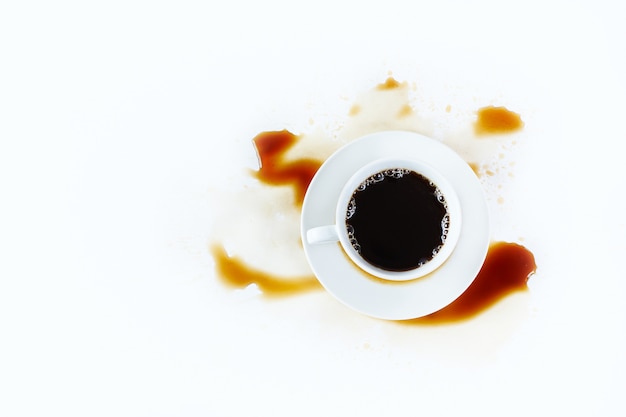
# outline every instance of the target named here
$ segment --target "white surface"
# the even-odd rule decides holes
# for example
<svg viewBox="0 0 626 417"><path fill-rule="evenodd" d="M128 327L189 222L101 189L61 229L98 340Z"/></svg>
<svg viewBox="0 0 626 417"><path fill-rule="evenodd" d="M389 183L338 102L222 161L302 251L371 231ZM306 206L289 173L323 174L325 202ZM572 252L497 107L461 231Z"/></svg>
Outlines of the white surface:
<svg viewBox="0 0 626 417"><path fill-rule="evenodd" d="M34 2L5 2L0 8L0 336L0 415L126 416L461 415L625 415L626 367L626 288L622 260L625 248L623 126L626 64L624 6L618 1L439 2L276 2ZM353 313L323 292L270 303L246 292L233 292L216 283L206 243L221 203L217 191L246 178L243 169L255 163L249 139L262 130L289 128L298 130L346 111L355 95L384 80L389 70L398 79L417 83L422 107L452 105L461 118L485 104L502 104L521 113L527 127L515 153L514 177L507 180L503 204L492 204L495 239L522 241L535 253L539 268L528 293L515 294L471 323L441 327L402 327ZM267 260L284 259L280 246L270 241Z"/></svg>
<svg viewBox="0 0 626 417"><path fill-rule="evenodd" d="M387 131L365 136L352 142L332 155L319 170L310 185L302 209L302 235L313 228L335 222L338 216L345 216L345 208L352 192L363 179L379 171L384 166L398 166L416 170L442 185L447 182L442 189L445 195L452 196L450 208L451 223L462 217L459 228L452 230L451 235L459 234L458 241L452 236L454 251L443 265L429 275L406 282L391 283L369 278L346 257L350 242L342 242L344 250L339 244L311 244L303 238L303 247L312 269L325 288L342 302L360 312L382 319L399 320L417 318L437 311L449 304L463 293L471 283L482 266L490 239L489 219L483 191L470 167L449 148L434 140L411 132ZM415 161L415 165L401 163L389 165L387 161L399 161L401 157L406 161ZM366 171L354 181L354 173L364 166ZM343 196L346 189L343 184L348 184L348 196ZM424 165L426 161L430 164L429 172ZM344 202L339 210L337 200Z"/></svg>

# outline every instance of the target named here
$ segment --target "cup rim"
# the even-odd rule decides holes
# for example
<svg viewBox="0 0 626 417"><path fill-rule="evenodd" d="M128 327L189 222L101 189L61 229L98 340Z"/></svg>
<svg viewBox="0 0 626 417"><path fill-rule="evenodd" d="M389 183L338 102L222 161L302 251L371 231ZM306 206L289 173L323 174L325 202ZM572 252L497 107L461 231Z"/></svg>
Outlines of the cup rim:
<svg viewBox="0 0 626 417"><path fill-rule="evenodd" d="M421 278L435 271L446 261L453 251L460 235L462 218L460 201L454 188L441 172L426 162L418 158L413 157L409 158L380 158L365 165L356 171L344 185L337 201L335 216L335 222L340 243L344 251L354 264L364 271L378 278L391 281L406 281ZM431 259L421 266L405 271L390 271L371 264L362 258L350 243L345 226L345 218L348 204L354 191L364 180L373 175L384 170L397 168L408 169L419 174L433 182L445 197L447 206L447 210L450 220L447 237L439 252Z"/></svg>

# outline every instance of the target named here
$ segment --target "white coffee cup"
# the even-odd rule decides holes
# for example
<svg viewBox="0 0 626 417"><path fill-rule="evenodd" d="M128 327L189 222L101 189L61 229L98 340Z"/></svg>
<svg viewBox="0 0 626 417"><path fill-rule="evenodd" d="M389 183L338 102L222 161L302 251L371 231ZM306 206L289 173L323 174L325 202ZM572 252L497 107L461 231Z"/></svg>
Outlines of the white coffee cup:
<svg viewBox="0 0 626 417"><path fill-rule="evenodd" d="M339 243L349 258L362 270L374 276L385 280L396 281L406 281L419 278L431 273L440 267L449 257L453 252L460 235L462 218L461 207L457 194L452 186L439 171L424 161L408 158L384 158L367 164L356 171L344 185L336 203L335 218L336 223L312 228L306 230L306 242L313 245ZM443 197L446 205L446 226L443 233L443 242L431 259L419 266L409 270L393 271L378 267L365 260L353 246L346 225L346 214L355 190L369 178L378 173L397 169L413 171L429 180Z"/></svg>

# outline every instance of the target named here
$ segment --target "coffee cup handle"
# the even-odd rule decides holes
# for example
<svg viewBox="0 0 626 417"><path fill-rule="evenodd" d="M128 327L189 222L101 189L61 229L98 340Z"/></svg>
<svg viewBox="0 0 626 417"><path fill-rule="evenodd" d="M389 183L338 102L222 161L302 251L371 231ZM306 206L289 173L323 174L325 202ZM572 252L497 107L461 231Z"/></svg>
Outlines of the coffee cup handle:
<svg viewBox="0 0 626 417"><path fill-rule="evenodd" d="M307 242L310 244L319 244L330 243L339 241L339 237L336 225L329 225L325 226L321 226L317 227L307 230L306 234Z"/></svg>

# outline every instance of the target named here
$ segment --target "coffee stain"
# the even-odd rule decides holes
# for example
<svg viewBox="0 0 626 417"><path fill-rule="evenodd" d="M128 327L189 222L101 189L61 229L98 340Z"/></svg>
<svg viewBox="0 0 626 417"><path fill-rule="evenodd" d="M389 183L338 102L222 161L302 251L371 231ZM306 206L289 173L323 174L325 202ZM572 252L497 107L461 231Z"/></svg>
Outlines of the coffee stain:
<svg viewBox="0 0 626 417"><path fill-rule="evenodd" d="M514 243L494 242L490 246L483 266L473 283L460 297L446 307L428 316L398 322L407 325L434 325L461 322L475 317L512 293L527 290L527 280L537 270L534 256L527 248ZM308 185L323 162L313 158L300 158L289 160L284 155L302 138L286 130L261 132L253 140L259 161L260 169L251 174L266 185L292 187L294 192L294 207L301 208ZM216 243L209 247L214 259L217 275L226 286L242 289L254 284L263 295L270 298L291 296L324 289L314 275L281 276L250 266L242 259L229 255L221 244ZM524 125L519 115L503 107L485 107L478 110L478 118L474 127L476 135L509 133L521 129ZM385 82L376 86L375 90L383 92L393 90L403 93L402 100L408 84L389 77ZM395 116L405 118L414 114L412 107L406 101ZM363 115L363 103L352 105L349 116ZM478 176L482 168L474 161L467 162ZM372 103L377 103L379 98L372 96ZM361 124L373 123L367 118ZM446 113L452 109L448 104ZM381 114L377 112L367 117ZM378 126L382 121L375 121Z"/></svg>
<svg viewBox="0 0 626 417"><path fill-rule="evenodd" d="M431 119L423 114L415 105L420 100L412 98L417 87L406 81L400 81L389 76L386 81L356 95L348 111L337 124L340 128L331 132L331 136L343 145L363 136L377 132L393 130L410 131L433 137L435 126Z"/></svg>
<svg viewBox="0 0 626 417"><path fill-rule="evenodd" d="M471 162L472 163L468 163L473 172L478 176L480 176L480 167L477 163Z"/></svg>
<svg viewBox="0 0 626 417"><path fill-rule="evenodd" d="M431 325L444 324L465 321L478 315L512 293L528 290L527 283L530 276L534 274L537 268L533 254L525 247L516 243L502 242L495 242L490 245L486 258L480 271L472 283L464 293L453 302L439 311L423 317L399 322L403 324L418 325Z"/></svg>
<svg viewBox="0 0 626 417"><path fill-rule="evenodd" d="M408 104L403 105L398 112L397 117L402 118L409 116L413 113L413 108Z"/></svg>
<svg viewBox="0 0 626 417"><path fill-rule="evenodd" d="M210 246L210 251L214 259L217 275L224 284L232 288L241 289L247 288L250 285L256 285L263 295L269 297L285 297L322 289L322 287L318 280L312 275L293 277L285 277L277 276L253 267L245 263L242 259L229 256L223 246L219 244L214 244Z"/></svg>
<svg viewBox="0 0 626 417"><path fill-rule="evenodd" d="M406 325L434 325L449 324L465 321L473 318L515 292L528 290L527 281L536 271L536 264L533 254L522 245L506 242L494 242L490 246L482 268L468 289L449 305L438 311L426 316L397 322ZM322 290L322 286L314 275L308 275L289 277L276 275L251 266L241 259L233 256L229 256L223 246L214 244L209 248L214 258L217 275L226 286L238 289L244 289L251 285L255 285L265 297L272 298L287 297Z"/></svg>
<svg viewBox="0 0 626 417"><path fill-rule="evenodd" d="M398 88L404 85L406 83L402 83L398 81L394 78L392 77L388 77L385 81L384 83L378 84L376 88L379 90L389 90Z"/></svg>
<svg viewBox="0 0 626 417"><path fill-rule="evenodd" d="M313 159L305 158L292 161L286 161L284 157L285 152L295 145L300 140L298 136L286 130L276 131L263 132L257 135L253 140L254 145L260 162L260 168L253 175L265 184L276 186L289 186L293 187L294 193L294 203L299 207L301 207L309 184L322 163L321 161Z"/></svg>
<svg viewBox="0 0 626 417"><path fill-rule="evenodd" d="M500 134L511 133L520 130L524 125L520 115L507 109L506 107L500 107L489 106L478 109L477 118L474 128L476 135L483 135Z"/></svg>
<svg viewBox="0 0 626 417"><path fill-rule="evenodd" d="M354 116L358 115L361 111L361 107L359 105L355 104L350 109L348 114L350 115L348 116Z"/></svg>

